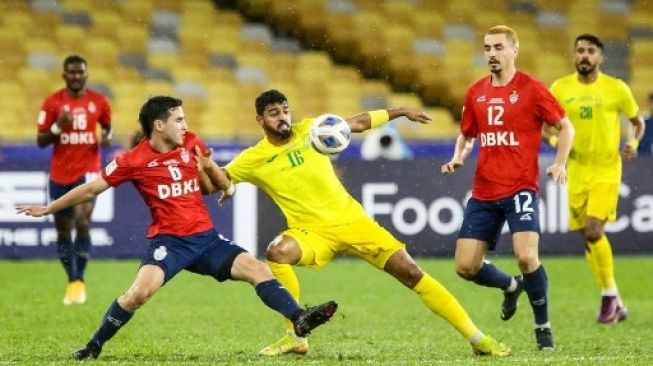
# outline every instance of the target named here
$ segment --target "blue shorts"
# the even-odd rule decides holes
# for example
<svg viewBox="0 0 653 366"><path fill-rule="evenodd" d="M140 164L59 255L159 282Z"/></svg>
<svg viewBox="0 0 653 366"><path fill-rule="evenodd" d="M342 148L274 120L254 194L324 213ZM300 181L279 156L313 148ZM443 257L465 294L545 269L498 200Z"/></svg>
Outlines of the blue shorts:
<svg viewBox="0 0 653 366"><path fill-rule="evenodd" d="M231 279L231 267L237 255L247 251L212 229L204 232L187 236L180 236L168 234L161 234L152 238L147 252L142 259L141 266L151 264L159 266L165 272L165 284L183 269L203 275L210 275L220 282Z"/></svg>
<svg viewBox="0 0 653 366"><path fill-rule="evenodd" d="M457 238L470 238L487 242L490 250L494 250L505 222L507 221L511 233L529 231L540 233L539 210L539 198L533 190L522 190L509 197L491 201L481 201L471 197L464 212L464 218Z"/></svg>
<svg viewBox="0 0 653 366"><path fill-rule="evenodd" d="M91 174L86 174L76 181L70 184L65 184L67 185L57 183L49 179L49 186L48 186L50 201L53 201L61 197L78 186L82 185L88 182ZM74 213L74 205L65 209L61 210L54 214L55 217L73 217ZM95 198L90 200L91 203L95 203Z"/></svg>

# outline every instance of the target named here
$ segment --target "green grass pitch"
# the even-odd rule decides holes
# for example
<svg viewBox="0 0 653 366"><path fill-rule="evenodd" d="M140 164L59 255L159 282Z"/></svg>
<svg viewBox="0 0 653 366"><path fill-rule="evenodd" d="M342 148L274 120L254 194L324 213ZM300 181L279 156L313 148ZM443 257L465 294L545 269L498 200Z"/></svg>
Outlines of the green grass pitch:
<svg viewBox="0 0 653 366"><path fill-rule="evenodd" d="M480 287L458 278L454 273L452 259L419 259L418 263L454 293L481 329L510 345L515 353L510 358L501 359L472 356L468 343L445 322L428 311L415 295L385 274L358 260L339 260L319 271L297 269L302 286L302 303L313 304L332 299L337 300L341 307L335 317L311 336L311 351L305 356L292 355L271 359L257 357L258 350L283 334L281 319L261 303L249 284L232 282L219 284L208 278L184 272L165 287L106 345L97 363L123 364L304 365L653 365L653 310L651 273L653 262L651 257L616 257L617 277L621 292L630 310L628 321L612 326L597 325L594 318L599 304L599 292L582 257L544 257L550 283L550 312L558 349L554 354L535 351L531 312L524 295L520 300L520 309L512 320L504 322L499 319L499 309L502 296L499 291ZM93 260L87 272L88 302L84 306L62 306L65 279L58 261L0 261L0 364L74 364L69 355L90 337L110 302L130 285L138 266L137 261L107 261ZM498 258L494 262L514 273L517 267L511 258Z"/></svg>

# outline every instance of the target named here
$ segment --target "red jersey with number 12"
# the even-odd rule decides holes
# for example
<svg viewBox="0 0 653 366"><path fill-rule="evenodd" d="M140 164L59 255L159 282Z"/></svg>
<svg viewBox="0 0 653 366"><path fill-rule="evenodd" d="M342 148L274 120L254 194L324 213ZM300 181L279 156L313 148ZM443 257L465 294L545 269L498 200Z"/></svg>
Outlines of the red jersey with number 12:
<svg viewBox="0 0 653 366"><path fill-rule="evenodd" d="M81 97L76 98L71 96L66 89L62 89L49 96L44 102L38 117L38 132L44 132L49 131L52 125L59 117L62 111L70 111L73 116L73 122L65 127L53 144L50 174L53 181L62 184L71 184L89 172L96 173L100 170L100 156L96 131L98 122L104 126L109 126L111 121L111 111L109 103L106 97L92 90L87 88Z"/></svg>
<svg viewBox="0 0 653 366"><path fill-rule="evenodd" d="M543 83L522 72L517 72L511 81L505 86L496 87L491 84L492 80L491 76L479 80L469 88L466 95L461 124L461 133L467 137L477 138L481 143L472 193L473 198L481 200L494 200L507 197L523 189L538 190L539 169L538 158L540 146L542 123L553 125L564 117L564 111Z"/></svg>
<svg viewBox="0 0 653 366"><path fill-rule="evenodd" d="M129 151L119 156L106 166L102 174L103 179L111 186L117 186L122 183L128 181L132 182L150 209L153 220L147 232L147 237L151 237L161 234L171 234L181 236L186 236L202 232L214 228L202 197L195 159L194 146L199 146L202 152L206 153L207 149L202 141L194 133L186 132L184 138L183 146L166 153L160 153L152 149L148 139L143 139L139 144Z"/></svg>

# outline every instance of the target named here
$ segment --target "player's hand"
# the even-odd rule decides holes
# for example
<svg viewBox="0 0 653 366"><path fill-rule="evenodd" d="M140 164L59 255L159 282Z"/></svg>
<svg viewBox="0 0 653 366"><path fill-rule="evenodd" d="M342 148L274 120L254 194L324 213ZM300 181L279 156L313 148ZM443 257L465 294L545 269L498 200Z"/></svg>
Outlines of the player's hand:
<svg viewBox="0 0 653 366"><path fill-rule="evenodd" d="M37 217L41 217L47 215L47 207L45 206L29 205L17 205L16 208L16 214L25 214L26 216Z"/></svg>
<svg viewBox="0 0 653 366"><path fill-rule="evenodd" d="M71 123L72 123L74 118L72 113L69 110L65 109L61 111L57 120L55 123L62 129Z"/></svg>
<svg viewBox="0 0 653 366"><path fill-rule="evenodd" d="M111 143L112 137L112 133L109 129L109 131L102 129L101 143L100 143L102 148L109 148Z"/></svg>
<svg viewBox="0 0 653 366"><path fill-rule="evenodd" d="M210 162L214 159L212 157L213 153L213 149L211 147L208 151L208 155L204 155L201 151L200 147L196 145L194 148L196 164L198 171L203 171L204 169L205 168L210 166Z"/></svg>
<svg viewBox="0 0 653 366"><path fill-rule="evenodd" d="M564 184L566 181L566 169L564 165L560 164L553 164L547 168L546 171L547 175L551 178L555 185L556 184Z"/></svg>
<svg viewBox="0 0 653 366"><path fill-rule="evenodd" d="M221 206L235 194L235 186L231 185L229 189L220 191L222 192L218 200L218 205Z"/></svg>
<svg viewBox="0 0 653 366"><path fill-rule="evenodd" d="M431 117L429 116L423 111L419 109L407 107L403 107L402 109L403 115L412 121L424 124L431 122Z"/></svg>
<svg viewBox="0 0 653 366"><path fill-rule="evenodd" d="M621 156L622 154L622 159L626 162L632 161L637 155L637 151L633 146L628 143L626 143L622 151Z"/></svg>
<svg viewBox="0 0 653 366"><path fill-rule="evenodd" d="M457 159L452 159L451 161L441 166L441 173L445 175L449 175L453 173L457 169L463 166L464 164L463 160Z"/></svg>

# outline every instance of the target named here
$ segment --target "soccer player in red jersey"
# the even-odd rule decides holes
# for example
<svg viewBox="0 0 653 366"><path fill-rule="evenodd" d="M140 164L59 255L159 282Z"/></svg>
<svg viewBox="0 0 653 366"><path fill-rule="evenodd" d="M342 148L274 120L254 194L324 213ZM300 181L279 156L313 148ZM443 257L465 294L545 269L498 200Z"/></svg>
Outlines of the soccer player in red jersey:
<svg viewBox="0 0 653 366"><path fill-rule="evenodd" d="M63 63L63 76L66 86L52 94L44 101L38 117L37 145L42 148L53 144L49 184L49 198L55 200L79 185L84 184L100 171L100 155L96 131L98 123L102 130L100 145L104 148L109 148L111 137L111 111L108 99L99 93L86 87L87 75L87 62L78 55L67 56ZM57 213L54 217L57 234L57 253L68 275L68 284L63 302L67 305L74 304L83 304L86 300L84 273L90 255L91 239L89 234L91 217L94 207L94 200L89 200ZM71 233L73 227L77 230L73 242Z"/></svg>
<svg viewBox="0 0 653 366"><path fill-rule="evenodd" d="M547 168L547 173L556 184L564 183L566 175L565 165L573 139L573 128L560 106L544 84L515 69L515 61L519 47L517 33L507 26L494 26L487 31L484 38L485 55L491 74L473 84L467 91L460 130L452 160L441 167L442 174L450 174L462 166L465 158L470 154L475 139L480 139L480 149L471 198L467 204L456 246L455 260L457 273L462 277L483 286L500 288L504 291L501 318L506 321L515 314L518 296L523 290L527 293L534 314L537 349L555 350L548 314L547 276L538 256L538 245L540 233L538 200L538 156L543 123L554 126L560 133L559 146L552 165ZM484 258L488 249L493 250L506 220L512 234L514 251L522 276L510 277Z"/></svg>
<svg viewBox="0 0 653 366"><path fill-rule="evenodd" d="M196 161L196 153L207 154L206 147L196 135L188 131L181 100L165 96L150 98L141 108L139 119L145 138L133 148L108 164L99 178L78 187L46 206L23 205L17 207L17 213L39 217L57 212L93 198L111 187L129 181L133 183L151 210L152 220L147 233L150 243L134 282L128 290L111 304L96 332L86 346L74 352L73 357L78 360L98 357L105 342L130 320L136 310L146 303L160 288L182 270L210 276L221 282L229 279L246 281L253 285L258 295L265 304L293 322L296 337L304 337L313 329L327 321L337 309L337 304L332 301L313 307L302 309L287 291L274 278L266 264L257 260L237 244L217 233L212 224L202 197L202 192L211 193L219 189L226 195L232 195L235 190L226 176L215 186L204 173L200 174Z"/></svg>

